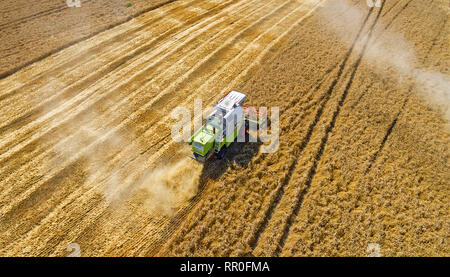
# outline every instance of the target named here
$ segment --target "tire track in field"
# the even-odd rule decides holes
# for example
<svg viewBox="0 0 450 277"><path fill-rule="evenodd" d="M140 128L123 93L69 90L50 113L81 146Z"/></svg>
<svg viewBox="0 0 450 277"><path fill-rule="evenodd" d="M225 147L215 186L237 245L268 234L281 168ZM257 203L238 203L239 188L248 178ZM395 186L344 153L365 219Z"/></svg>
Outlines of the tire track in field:
<svg viewBox="0 0 450 277"><path fill-rule="evenodd" d="M376 82L372 81L366 86L366 87L362 93L360 95L356 101L352 105L350 109L353 111L356 106L357 106L367 93L373 85Z"/></svg>
<svg viewBox="0 0 450 277"><path fill-rule="evenodd" d="M388 29L400 14L409 6L412 1L415 1L413 0L409 0L393 17L389 23L385 26L385 29Z"/></svg>
<svg viewBox="0 0 450 277"><path fill-rule="evenodd" d="M410 96L410 92L412 89L412 87L410 87L408 96L405 99L400 109L389 126L384 137L379 146L379 147L372 157L369 161L369 164L364 172L365 175L369 173L369 172L376 160L378 156L383 149L394 128L408 101Z"/></svg>
<svg viewBox="0 0 450 277"><path fill-rule="evenodd" d="M332 119L326 130L325 135L322 139L320 147L318 152L316 155L313 165L309 170L308 175L307 182L304 189L303 189L298 197L298 200L294 209L287 220L287 224L283 230L283 234L277 248L275 252L276 256L279 256L281 252L284 247L286 240L289 234L290 229L300 210L303 202L303 199L309 188L314 178L318 165L320 161L327 142L330 134L333 130L338 116L347 96L352 84L357 71L371 39L373 34L374 29L377 24L384 7L385 2L383 1L381 6L375 19L368 32L368 35L357 61L353 66L351 75L337 106L337 107L333 114Z"/></svg>
<svg viewBox="0 0 450 277"><path fill-rule="evenodd" d="M393 5L389 8L385 9L384 13L382 14L382 18L383 17L390 13L390 11L394 9L397 5L401 3L404 0L397 0L394 5Z"/></svg>
<svg viewBox="0 0 450 277"><path fill-rule="evenodd" d="M16 24L24 23L35 18L36 18L52 14L69 8L68 6L64 4L64 5L56 7L43 11L33 14L29 16L23 17L6 23L0 24L0 30L11 25ZM92 0L84 0L84 2L89 2Z"/></svg>
<svg viewBox="0 0 450 277"><path fill-rule="evenodd" d="M369 30L372 34L373 29L375 25L373 25L373 27ZM350 86L352 81L353 77L351 77L350 81L351 82L347 85ZM277 252L278 251L279 254L280 248L278 248ZM378 20L379 14L377 18L376 20ZM292 225L292 220L290 220L290 221ZM348 86L347 90L349 88ZM307 189L309 187L308 185ZM367 48L367 43L366 46ZM376 25L376 22L375 23Z"/></svg>
<svg viewBox="0 0 450 277"><path fill-rule="evenodd" d="M366 176L367 175L375 163L379 154L382 152L387 141L391 135L396 125L398 120L403 112L412 94L413 89L415 85L411 85L408 90L405 98L401 107L391 123L388 128L385 135L382 140L377 150L371 158L370 157L369 163L364 172ZM445 18L435 37L433 38L432 43L425 55L423 59L425 63L429 59L429 55L433 48L435 47L437 39L441 36L442 32L446 25L448 19Z"/></svg>
<svg viewBox="0 0 450 277"><path fill-rule="evenodd" d="M407 91L407 95L405 98L401 107L391 123L388 128L377 150L374 154L369 160L369 163L364 172L366 175L370 171L378 156L383 149L392 132L396 125L399 118L403 112L411 96L414 86L415 85L411 85ZM445 18L442 24L437 33L434 37L432 41L432 45L430 46L423 59L424 63L428 60L430 53L434 47L438 38L441 37L442 32L447 22L447 18ZM405 4L399 13L397 13L391 21L389 25L385 27L385 30L389 28L390 25L397 17L409 4L412 0L411 0ZM429 6L431 6L431 2L430 4Z"/></svg>
<svg viewBox="0 0 450 277"><path fill-rule="evenodd" d="M314 130L322 115L325 107L328 102L335 87L341 78L345 68L357 42L361 36L364 28L369 18L373 11L373 8L371 8L363 22L351 46L345 55L342 62L339 66L336 78L332 82L325 95L325 99L321 103L312 122L309 126L305 137L295 151L298 153L298 158L296 159L290 164L287 176L275 193L276 197L274 199L273 203L270 204L268 209L265 213L263 217L264 218L258 227L254 235L250 241L250 246L253 252L257 246L259 239L266 229L276 210L280 203L285 191L285 187L289 184L300 157L301 154L306 147L310 140Z"/></svg>
<svg viewBox="0 0 450 277"><path fill-rule="evenodd" d="M445 18L441 27L440 27L438 32L436 36L433 38L431 47L428 50L424 58L424 60L428 60L429 56L431 52L434 48L436 45L438 40L441 36L443 31L447 30L446 29L446 26L448 21L448 17L445 17Z"/></svg>
<svg viewBox="0 0 450 277"><path fill-rule="evenodd" d="M369 157L369 165L366 169L365 171L365 175L369 172L372 166L375 162L379 154L384 148L385 144L389 138L392 132L395 127L398 120L402 113L406 110L405 107L411 95L411 92L410 94L412 88L411 87L408 91L408 95L407 96L404 100L402 105L398 112L394 117L394 119L390 125L389 123L388 129L381 142L376 153L371 157ZM306 192L302 195L301 201L303 200L303 196L307 193ZM295 222L300 222L300 219L296 219ZM278 249L278 254L280 253L282 249ZM298 216L298 211L296 216L297 218ZM378 145L374 145L375 148ZM364 171L364 167L363 169L362 174ZM360 98L363 96L361 94ZM284 243L281 245L284 246ZM308 185L307 190L309 187Z"/></svg>
<svg viewBox="0 0 450 277"><path fill-rule="evenodd" d="M1 11L0 9L0 14L7 14L11 12L15 11L19 9L23 9L24 7L30 5L27 3L20 3L23 5L16 3L21 1L9 1L9 3L3 3L3 6Z"/></svg>

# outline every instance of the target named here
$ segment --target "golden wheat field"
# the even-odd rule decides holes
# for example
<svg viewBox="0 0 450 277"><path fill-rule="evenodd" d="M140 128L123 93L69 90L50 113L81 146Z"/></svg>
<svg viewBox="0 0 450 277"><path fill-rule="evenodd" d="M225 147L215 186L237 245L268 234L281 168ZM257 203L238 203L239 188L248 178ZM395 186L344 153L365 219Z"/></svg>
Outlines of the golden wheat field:
<svg viewBox="0 0 450 277"><path fill-rule="evenodd" d="M70 245L76 243L84 256L368 256L376 244L379 256L450 256L450 27L450 1L384 0L379 7L357 0L222 0L135 1L127 8L122 1L81 1L81 7L68 7L64 2L42 1L30 7L28 0L7 1L2 5L0 27L0 235L0 256L67 256ZM205 106L212 106L230 89L247 94L246 105L279 109L278 148L273 154L260 151L268 142L233 143L223 160L213 158L202 164L190 159L190 146L172 139L171 130L176 121L171 114L176 107L194 108L194 102L200 98ZM275 131L274 122L269 122L270 131Z"/></svg>

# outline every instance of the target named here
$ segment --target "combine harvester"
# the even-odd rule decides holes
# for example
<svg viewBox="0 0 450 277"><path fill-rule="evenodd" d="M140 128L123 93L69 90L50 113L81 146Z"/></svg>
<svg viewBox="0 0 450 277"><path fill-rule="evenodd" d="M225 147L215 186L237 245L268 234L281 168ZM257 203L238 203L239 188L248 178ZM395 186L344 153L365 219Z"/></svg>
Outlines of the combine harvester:
<svg viewBox="0 0 450 277"><path fill-rule="evenodd" d="M219 159L223 159L229 146L237 139L240 134L244 134L249 131L249 126L255 126L257 130L261 126L266 123L266 114L258 113L255 108L249 108L241 106L246 98L245 94L235 91L231 91L224 97L220 99L210 115L206 119L206 123L198 130L193 135L188 142L192 147L193 154L191 157L200 162L203 163L214 154Z"/></svg>

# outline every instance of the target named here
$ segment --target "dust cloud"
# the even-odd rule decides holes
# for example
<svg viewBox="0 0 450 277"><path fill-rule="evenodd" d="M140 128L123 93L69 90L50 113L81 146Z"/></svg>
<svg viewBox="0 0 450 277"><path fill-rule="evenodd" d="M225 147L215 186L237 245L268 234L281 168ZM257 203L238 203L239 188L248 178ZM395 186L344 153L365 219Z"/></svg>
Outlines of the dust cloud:
<svg viewBox="0 0 450 277"><path fill-rule="evenodd" d="M55 154L51 166L57 167L63 163L68 163L75 159L83 159L83 173L87 175L85 185L89 190L93 188L102 195L108 205L116 208L127 207L122 203L132 201L134 206L141 205L151 213L156 213L164 215L171 215L187 201L196 195L200 176L202 169L202 165L192 160L188 157L190 153L186 147L177 152L175 160L161 166L162 160L157 157L151 157L154 162L146 164L147 160L143 158L142 162L133 161L135 157L140 157L141 150L134 142L132 136L123 134L112 126L106 126L102 124L102 115L92 112L83 126L57 144L53 145L52 149Z"/></svg>
<svg viewBox="0 0 450 277"><path fill-rule="evenodd" d="M446 74L439 72L427 70L419 67L417 58L415 54L414 47L410 42L401 35L385 29L386 25L375 26L371 37L369 37L370 32L366 29L372 25L373 21L369 18L360 38L359 43L355 44L354 50L359 54L363 52L373 66L379 70L392 69L397 73L394 77L400 85L407 85L412 83L413 89L434 108L440 111L449 122L450 120L450 77ZM354 39L354 33L348 31L359 27L361 22L366 18L369 8L353 6L348 1L331 1L318 13L325 17L329 28L333 30L342 40L351 45ZM368 41L368 47L364 47L364 41ZM380 9L375 7L372 11L376 12ZM339 18L335 14L340 14Z"/></svg>
<svg viewBox="0 0 450 277"><path fill-rule="evenodd" d="M196 195L202 166L196 162L187 157L186 157L173 164L166 165L155 169L146 174L142 182L138 184L138 188L146 193L148 196L144 203L146 208L150 211L164 214L165 215L172 215L181 205L189 200Z"/></svg>

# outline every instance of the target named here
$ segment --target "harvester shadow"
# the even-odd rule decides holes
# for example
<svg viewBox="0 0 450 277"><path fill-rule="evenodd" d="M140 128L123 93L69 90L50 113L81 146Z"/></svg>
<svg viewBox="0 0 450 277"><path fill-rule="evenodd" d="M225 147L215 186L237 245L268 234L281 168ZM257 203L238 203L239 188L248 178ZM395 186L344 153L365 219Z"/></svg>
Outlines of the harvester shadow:
<svg viewBox="0 0 450 277"><path fill-rule="evenodd" d="M233 170L236 169L236 170L248 167L250 162L254 156L256 156L262 143L260 140L249 134L246 134L245 138L245 142L241 142L235 141L230 145L224 158L220 159L213 157L204 164L200 178L200 186L204 185L208 180L218 180L229 168Z"/></svg>

